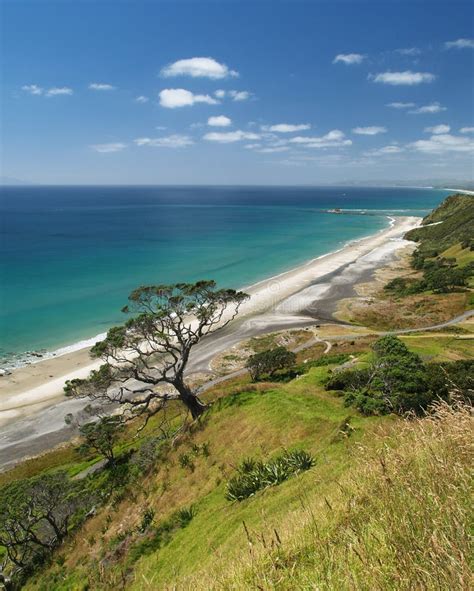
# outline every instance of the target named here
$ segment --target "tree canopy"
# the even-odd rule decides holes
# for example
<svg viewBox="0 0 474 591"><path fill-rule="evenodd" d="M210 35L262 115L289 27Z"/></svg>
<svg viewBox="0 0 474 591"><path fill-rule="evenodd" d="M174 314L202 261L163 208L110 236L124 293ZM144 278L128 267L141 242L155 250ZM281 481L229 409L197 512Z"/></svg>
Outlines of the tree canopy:
<svg viewBox="0 0 474 591"><path fill-rule="evenodd" d="M274 349L257 353L249 357L247 361L246 366L253 380L259 380L263 375L273 376L277 371L291 368L295 363L296 359L296 355L284 347L281 346Z"/></svg>
<svg viewBox="0 0 474 591"><path fill-rule="evenodd" d="M105 339L94 346L91 351L92 357L101 359L105 362L99 369L92 371L87 380L77 379L66 382L65 392L68 396L85 397L104 403L122 404L134 414L155 413L170 400L180 400L191 413L193 418L199 417L206 407L185 381L185 372L191 350L201 339L225 326L235 318L241 305L249 296L243 292L230 289L218 289L214 281L201 281L194 283L181 283L169 285L141 286L129 295L129 303L122 311L132 316L125 324L110 329Z"/></svg>

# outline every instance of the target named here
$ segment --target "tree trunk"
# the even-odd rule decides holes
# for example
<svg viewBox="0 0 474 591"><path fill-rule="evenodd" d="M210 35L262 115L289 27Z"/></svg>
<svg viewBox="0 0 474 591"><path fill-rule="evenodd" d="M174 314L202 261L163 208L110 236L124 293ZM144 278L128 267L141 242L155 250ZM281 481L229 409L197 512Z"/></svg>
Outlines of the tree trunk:
<svg viewBox="0 0 474 591"><path fill-rule="evenodd" d="M196 419L207 409L207 405L203 404L198 398L185 383L181 381L177 381L174 385L179 393L179 398L187 408L190 412L193 418Z"/></svg>

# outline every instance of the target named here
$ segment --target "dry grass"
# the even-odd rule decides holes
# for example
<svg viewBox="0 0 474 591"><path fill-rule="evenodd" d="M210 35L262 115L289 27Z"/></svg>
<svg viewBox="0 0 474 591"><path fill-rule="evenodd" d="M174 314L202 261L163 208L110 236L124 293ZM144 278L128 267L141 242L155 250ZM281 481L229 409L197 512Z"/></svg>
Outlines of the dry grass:
<svg viewBox="0 0 474 591"><path fill-rule="evenodd" d="M412 328L420 328L444 322L461 314L469 308L470 292L462 293L438 294L422 294L398 298L380 292L373 298L354 298L342 301L340 309L337 315L339 319L381 330Z"/></svg>
<svg viewBox="0 0 474 591"><path fill-rule="evenodd" d="M300 591L314 589L331 591L336 590L465 590L473 588L474 581L469 564L470 550L468 528L471 511L471 469L473 454L473 417L470 409L463 407L452 408L441 403L428 418L407 421L379 434L374 445L359 449L357 462L349 478L345 479L331 498L314 498L309 489L301 499L302 508L299 515L293 515L286 528L263 535L246 530L248 553L232 565L224 564L220 571L202 574L168 589L219 590L237 590L246 589Z"/></svg>

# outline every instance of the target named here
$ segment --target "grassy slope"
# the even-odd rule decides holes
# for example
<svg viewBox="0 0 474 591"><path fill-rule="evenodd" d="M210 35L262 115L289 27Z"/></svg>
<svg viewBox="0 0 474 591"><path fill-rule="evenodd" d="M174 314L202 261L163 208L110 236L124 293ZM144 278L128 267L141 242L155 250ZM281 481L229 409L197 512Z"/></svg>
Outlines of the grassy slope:
<svg viewBox="0 0 474 591"><path fill-rule="evenodd" d="M247 377L230 381L209 394L216 401L201 429L186 436L152 475L131 485L120 504L103 508L56 554L53 564L35 576L25 588L46 591L104 590L125 587L134 591L164 589L260 589L307 590L316 580L321 589L410 589L408 583L394 580L403 573L395 558L388 537L394 535L394 544L408 534L423 536L423 552L432 553L440 560L423 527L435 527L428 512L434 510L431 503L418 514L419 496L430 498L440 510L436 515L436 527L442 525L441 508L447 511L446 500L439 500L431 487L436 462L423 471L426 446L420 442L415 455L400 460L407 469L401 474L403 486L416 487L417 497L396 489L383 503L376 501L384 490L380 478L380 459L375 449L402 446L406 454L417 435L409 429L397 435L404 421L393 417L363 417L344 406L341 399L325 391L321 384L328 368L320 367L286 384L249 384ZM286 447L310 450L316 458L315 468L238 504L225 500L225 483L244 457L268 458ZM188 526L175 532L168 544L147 554L138 552L132 561L133 548L144 538L135 531L146 507L155 510L154 524L163 523L175 510L193 505L197 513ZM405 342L426 359L442 360L472 357L472 344L466 340L473 328L467 321L457 333L406 335ZM208 441L210 457L196 457L194 472L180 466L179 455ZM445 471L442 485L461 491L452 496L456 520L466 493L455 473ZM357 542L357 552L375 557L364 559L370 567L371 584L363 584L364 576L357 554L347 555L344 549ZM369 347L364 338L351 345L342 341L336 352L345 348L361 351ZM340 426L349 415L354 429L349 438L341 435ZM451 544L463 545L463 535L454 541L451 522L444 524ZM383 587L374 560L387 561ZM351 540L350 522L360 529L365 541ZM342 575L349 568L358 579L358 585L352 585ZM399 516L401 503L406 510L403 519L389 520L388 510ZM379 549L372 536L384 539L384 549ZM332 565L325 563L321 548L325 548ZM450 556L458 570L465 564ZM410 568L421 568L420 555ZM458 455L455 442L451 442L452 453ZM349 497L357 501L349 511ZM447 570L436 561L433 568ZM364 522L370 523L370 531L364 531ZM398 458L390 459L394 471ZM409 466L416 467L410 480ZM369 450L361 454L361 443ZM365 457L375 453L376 460ZM441 449L448 442L440 440ZM344 582L335 587L336 579Z"/></svg>
<svg viewBox="0 0 474 591"><path fill-rule="evenodd" d="M395 428L381 430L369 449L361 450L359 460L343 479L340 495L317 505L313 497L287 530L286 536L280 536L273 545L258 543L242 564L230 566L230 573L221 567L205 579L198 578L179 588L197 591L252 589L284 591L304 591L312 589L323 591L381 590L408 591L419 589L430 591L472 589L474 580L469 559L471 552L467 530L472 513L471 502L471 470L473 450L472 432L474 419L469 409L453 409L442 404L432 418L398 423Z"/></svg>
<svg viewBox="0 0 474 591"><path fill-rule="evenodd" d="M406 234L406 238L420 243L423 250L434 249L438 251L444 250L464 240L469 240L473 238L474 216L474 197L465 195L453 195L449 197L429 215L423 219L423 226L410 231ZM428 224L437 224L431 226Z"/></svg>
<svg viewBox="0 0 474 591"><path fill-rule="evenodd" d="M151 507L156 511L155 522L161 522L178 508L194 504L197 514L186 528L178 531L166 546L130 565L130 577L127 589L159 589L200 569L211 570L224 561L228 563L246 551L247 543L243 522L252 530L272 532L274 528L283 528L308 495L317 498L331 495L337 481L351 465L351 452L356 442L381 423L392 422L392 418L363 418L343 406L342 401L325 392L319 383L327 368L314 368L305 376L283 385L275 385L251 392L248 386L228 386L229 392L238 390L216 403L203 429L196 432L175 451L171 453L165 465L153 476L133 488L136 493L125 500L115 510L106 509L90 520L79 534L59 554L64 557L64 565L55 564L30 582L25 589L84 589L87 581L90 589L113 589L120 583L122 570L126 570L127 556L118 556L113 553L114 540L119 532L132 532L139 522L144 508ZM225 483L238 461L249 456L266 458L285 448L303 447L316 456L316 465L312 470L241 503L231 503L225 499ZM178 461L179 454L189 450L192 443L201 444L206 441L210 442L210 458L197 458L194 473L181 467ZM338 438L340 425L349 414L353 417L354 434L348 439ZM105 554L107 558L107 570L99 576L98 561ZM104 535L102 531L108 514L111 521Z"/></svg>

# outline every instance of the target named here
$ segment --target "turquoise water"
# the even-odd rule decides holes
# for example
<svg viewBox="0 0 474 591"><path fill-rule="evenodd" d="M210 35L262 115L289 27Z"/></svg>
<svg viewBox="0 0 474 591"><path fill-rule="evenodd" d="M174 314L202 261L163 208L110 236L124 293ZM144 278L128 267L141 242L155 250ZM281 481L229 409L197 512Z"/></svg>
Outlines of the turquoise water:
<svg viewBox="0 0 474 591"><path fill-rule="evenodd" d="M130 291L141 284L163 283L213 278L222 286L243 287L341 247L344 243L373 233L387 226L389 214L424 215L447 195L447 191L421 189L244 187L233 188L99 187L11 187L1 189L2 250L0 263L1 297L0 329L1 333L0 357L11 359L31 350L52 350L93 337L122 320L120 311ZM368 215L329 215L322 210L335 207L366 211Z"/></svg>

